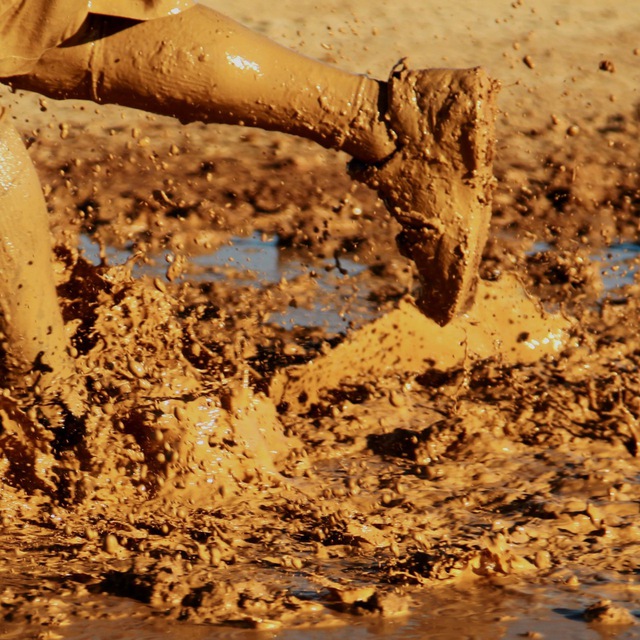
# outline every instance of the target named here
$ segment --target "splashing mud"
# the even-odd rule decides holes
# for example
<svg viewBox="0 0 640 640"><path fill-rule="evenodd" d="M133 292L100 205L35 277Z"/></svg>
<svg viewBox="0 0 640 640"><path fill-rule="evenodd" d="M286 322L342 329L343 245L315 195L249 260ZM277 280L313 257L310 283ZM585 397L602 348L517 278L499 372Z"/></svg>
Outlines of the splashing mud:
<svg viewBox="0 0 640 640"><path fill-rule="evenodd" d="M408 0L383 18L407 28L402 46L421 51L428 32L434 61L463 67L493 61L504 88L498 123L494 214L474 305L443 329L424 318L412 303L414 269L394 247L399 227L368 189L349 180L342 158L287 136L201 125L184 126L131 111L7 95L40 174L55 231L58 290L78 365L77 390L89 398L90 411L83 416L5 394L0 397L2 502L0 541L0 636L8 638L164 637L323 638L352 637L458 638L472 631L479 637L631 638L637 636L638 598L640 384L637 321L640 300L633 253L638 233L638 143L636 26L619 7L602 16L589 4L538 2L535 14L521 3L482 5L473 27L484 38L462 52L462 9L454 4L452 16L436 9L426 25ZM328 56L350 48L333 15L318 10L305 34L311 54ZM387 23L371 17L379 33L349 21L369 47L367 65L388 64L372 51L394 51ZM585 28L595 24L617 42L584 41ZM594 42L615 62L615 73L602 71ZM281 7L288 26L301 11L297 3ZM321 47L328 23L335 51ZM567 44L561 63L549 42ZM518 34L505 45L504 23Z"/></svg>

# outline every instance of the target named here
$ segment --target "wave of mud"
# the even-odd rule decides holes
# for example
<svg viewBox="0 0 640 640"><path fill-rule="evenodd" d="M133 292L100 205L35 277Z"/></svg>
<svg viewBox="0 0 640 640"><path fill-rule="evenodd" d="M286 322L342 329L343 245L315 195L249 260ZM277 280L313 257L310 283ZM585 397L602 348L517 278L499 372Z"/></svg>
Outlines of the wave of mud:
<svg viewBox="0 0 640 640"><path fill-rule="evenodd" d="M41 100L42 125L31 125L30 151L39 168L54 223L60 295L91 409L83 416L35 401L29 404L5 394L0 398L2 507L0 599L3 637L80 637L92 622L127 619L151 635L158 619L268 629L352 623L355 615L371 619L405 617L427 588L445 600L481 590L551 586L582 594L581 623L620 630L635 624L626 595L601 603L597 585L633 583L640 540L638 462L640 395L637 283L602 297L602 276L593 255L614 241L634 242L638 234L638 111L584 124L579 136L559 136L554 126L520 135L498 156L493 228L482 266L484 281L475 310L451 330L423 324L406 298L413 286L411 266L397 254L393 241L397 227L369 191L348 181L341 158L280 136L244 131L245 140L223 128L175 124L109 108L90 118L81 105L65 112ZM309 269L293 279L261 284L231 268L216 281L194 276L188 257L222 246L230 237L256 232L278 235L281 254L308 262ZM356 285L368 290L369 311L378 318L362 326L339 287L328 296L317 283L346 257L365 266ZM270 317L307 304L320 295L355 327L346 337L318 326L281 326ZM76 251L80 231L109 246L127 247L133 258L127 266L94 265ZM132 278L132 267L168 251L166 273ZM547 313L517 291L513 273L543 300ZM133 599L146 608L122 608Z"/></svg>

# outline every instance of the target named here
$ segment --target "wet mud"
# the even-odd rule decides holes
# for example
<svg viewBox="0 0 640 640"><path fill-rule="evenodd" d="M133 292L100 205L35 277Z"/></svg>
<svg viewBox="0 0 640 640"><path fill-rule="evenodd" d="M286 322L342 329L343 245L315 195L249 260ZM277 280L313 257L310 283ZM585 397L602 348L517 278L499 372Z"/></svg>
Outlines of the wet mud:
<svg viewBox="0 0 640 640"><path fill-rule="evenodd" d="M542 73L549 59L541 43L530 37L496 50L507 51L497 132L493 213L474 303L441 328L416 308L417 272L394 244L401 227L370 189L349 179L345 157L280 134L177 122L128 110L4 94L36 164L52 222L58 290L78 369L77 392L89 401L87 413L58 407L36 392L31 402L5 391L0 398L2 502L0 541L0 636L8 638L163 637L293 637L372 637L457 638L472 630L479 637L633 638L638 624L637 552L640 541L638 317L638 100L619 86L619 99L610 100L611 67L594 61L590 99L601 109L587 110L576 96L556 103ZM213 268L207 258L239 237L254 237L279 250L273 276L266 277L246 252ZM538 113L528 113L508 74L522 76L523 94L537 99ZM637 59L631 46L614 59L617 77ZM515 7L511 21L520 28L556 16L524 19Z"/></svg>

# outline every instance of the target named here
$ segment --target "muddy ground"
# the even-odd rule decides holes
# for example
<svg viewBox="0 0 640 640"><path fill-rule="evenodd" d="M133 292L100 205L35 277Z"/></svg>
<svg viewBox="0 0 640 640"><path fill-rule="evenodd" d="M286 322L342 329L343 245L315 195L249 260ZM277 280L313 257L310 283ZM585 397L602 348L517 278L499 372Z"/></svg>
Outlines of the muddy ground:
<svg viewBox="0 0 640 640"><path fill-rule="evenodd" d="M636 334L640 291L635 276L639 223L640 17L634 3L553 2L390 2L280 3L276 11L263 0L216 7L306 54L383 78L401 54L414 66L485 66L501 83L493 224L481 270L496 309L495 325L514 325L522 339L474 338L471 320L459 320L462 333L440 334L411 315L414 270L394 246L395 225L373 193L346 177L346 157L288 137L240 128L189 125L128 110L3 94L29 144L49 205L58 263L59 292L92 410L81 418L38 404L0 397L3 495L0 541L0 638L179 637L266 637L532 637L636 637L638 620L640 343ZM437 358L415 357L407 346L417 334L440 345ZM515 278L525 285L533 301L504 291ZM231 242L236 248L223 263L210 256ZM549 331L537 336L539 313L540 299Z"/></svg>

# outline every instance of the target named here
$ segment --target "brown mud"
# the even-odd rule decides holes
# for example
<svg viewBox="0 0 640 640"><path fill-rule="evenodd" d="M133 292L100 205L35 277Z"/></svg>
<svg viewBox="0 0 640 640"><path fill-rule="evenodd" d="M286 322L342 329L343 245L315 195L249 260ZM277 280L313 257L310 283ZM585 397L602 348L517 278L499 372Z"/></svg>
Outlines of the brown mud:
<svg viewBox="0 0 640 640"><path fill-rule="evenodd" d="M354 16L317 9L300 33L310 54L348 58L355 44L396 57L408 46L419 56L428 32L432 62L465 67L482 64L502 80L493 221L480 270L484 279L474 306L442 330L420 316L408 297L414 292L413 268L394 247L399 227L369 190L348 179L344 157L287 136L196 124L183 127L171 120L84 103L60 104L33 96L7 96L43 183L55 237L58 289L91 411L80 417L2 395L1 636L9 638L162 637L255 637L256 629L283 637L464 637L632 638L637 633L640 484L638 480L639 397L638 285L634 280L635 258L614 264L606 255L635 244L638 232L638 59L630 9L601 10L593 3L563 6L489 3L471 17L455 4L418 20L409 0L369 19L367 6L353 5ZM216 271L201 268L196 258L254 232L278 239L280 265L303 263L296 274L263 282L233 262ZM292 45L300 6L283 5L281 18L249 21L240 6L237 17L279 38L284 24ZM107 256L113 247L126 248L132 258L126 265L95 264L76 249L91 236ZM317 324L282 322L306 307L316 308ZM322 325L329 311L343 318L347 336ZM625 288L604 292L603 262L611 273ZM387 61L371 53L365 62L382 78ZM468 51L459 44L467 26L476 28ZM342 275L348 260L362 268L353 276ZM395 45L390 24L408 35ZM514 286L525 282L531 300Z"/></svg>

